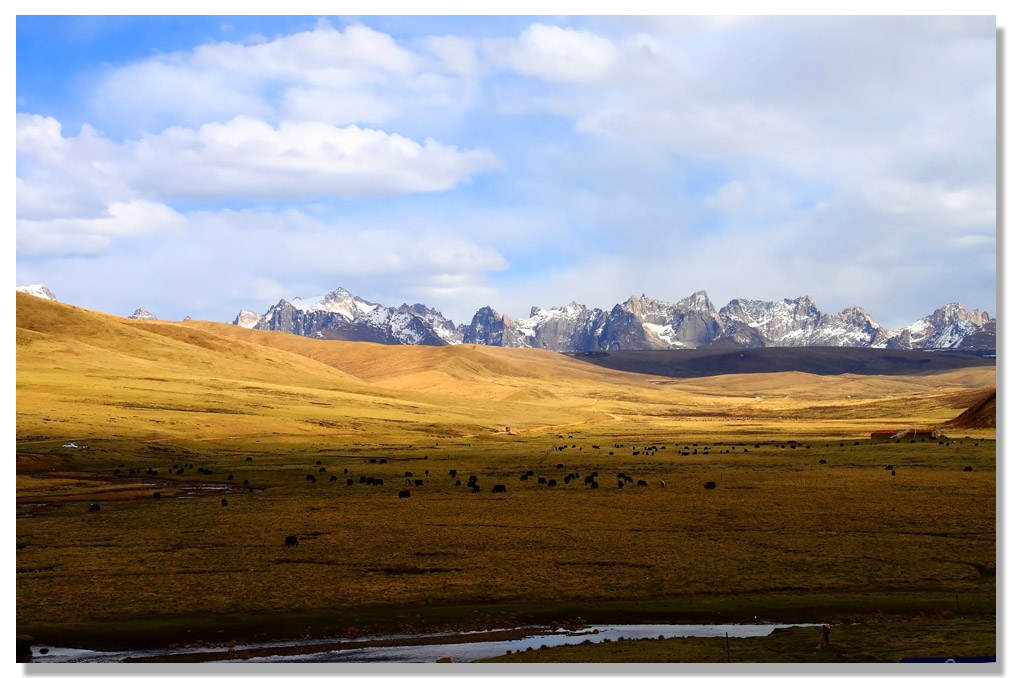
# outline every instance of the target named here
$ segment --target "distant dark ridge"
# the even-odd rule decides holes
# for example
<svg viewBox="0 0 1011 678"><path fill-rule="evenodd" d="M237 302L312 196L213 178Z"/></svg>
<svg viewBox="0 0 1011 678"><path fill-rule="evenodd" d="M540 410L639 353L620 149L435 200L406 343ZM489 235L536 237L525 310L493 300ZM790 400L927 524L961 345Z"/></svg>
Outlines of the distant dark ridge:
<svg viewBox="0 0 1011 678"><path fill-rule="evenodd" d="M996 409L996 401L997 393L996 388L956 417L942 425L946 427L970 429L996 427L997 414Z"/></svg>
<svg viewBox="0 0 1011 678"><path fill-rule="evenodd" d="M883 349L839 347L773 347L754 349L722 349L702 348L691 350L657 350L568 353L566 355L607 368L671 378L688 378L730 374L771 373L793 371L822 375L856 374L865 375L899 375L946 371L969 367L995 365L996 359L959 351L927 351L915 350L893 351Z"/></svg>

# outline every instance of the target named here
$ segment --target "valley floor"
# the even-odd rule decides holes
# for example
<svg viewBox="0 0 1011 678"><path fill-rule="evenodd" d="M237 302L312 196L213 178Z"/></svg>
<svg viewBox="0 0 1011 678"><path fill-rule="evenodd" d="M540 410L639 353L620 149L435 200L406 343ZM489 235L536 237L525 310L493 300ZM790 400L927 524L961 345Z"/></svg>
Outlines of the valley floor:
<svg viewBox="0 0 1011 678"><path fill-rule="evenodd" d="M603 621L855 621L882 614L904 617L996 614L996 443L972 438L906 444L817 438L687 439L575 427L520 436L481 436L349 446L318 438L280 445L240 440L144 443L80 439L81 452L36 440L21 446L18 480L17 575L18 632L42 643L100 648L155 646L273 638L506 627L532 623ZM298 547L284 547L287 535L298 536ZM481 492L466 486L472 474ZM633 479L619 488L619 473ZM597 490L585 483L596 472Z"/></svg>

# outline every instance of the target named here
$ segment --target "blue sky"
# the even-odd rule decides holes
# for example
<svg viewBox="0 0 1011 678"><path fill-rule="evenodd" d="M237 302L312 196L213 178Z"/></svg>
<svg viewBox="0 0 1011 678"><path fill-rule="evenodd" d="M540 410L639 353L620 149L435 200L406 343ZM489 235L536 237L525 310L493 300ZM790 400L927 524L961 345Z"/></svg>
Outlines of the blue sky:
<svg viewBox="0 0 1011 678"><path fill-rule="evenodd" d="M386 305L423 302L464 323L485 303L513 316L575 300L605 309L639 293L673 302L703 288L719 308L735 297L770 300L810 295L826 313L860 304L887 328L896 329L952 300L993 313L996 309L996 46L994 17L41 17L17 18L17 284L45 283L62 301L124 316L142 305L161 318L231 320L241 307L261 312L280 298L309 297L341 287Z"/></svg>

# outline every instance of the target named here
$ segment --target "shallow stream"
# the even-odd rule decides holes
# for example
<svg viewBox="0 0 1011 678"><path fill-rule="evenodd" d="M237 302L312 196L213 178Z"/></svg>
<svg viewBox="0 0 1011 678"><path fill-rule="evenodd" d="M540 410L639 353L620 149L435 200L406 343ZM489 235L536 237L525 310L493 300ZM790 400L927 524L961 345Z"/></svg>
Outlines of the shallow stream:
<svg viewBox="0 0 1011 678"><path fill-rule="evenodd" d="M232 647L215 647L102 652L70 648L46 647L46 654L41 654L42 646L32 646L34 662L120 662L128 659L135 661L171 659L173 655L209 654L209 661L238 662L432 662L447 658L454 662L466 662L536 648L610 641L683 637L723 637L740 638L769 635L774 629L792 626L813 626L811 624L763 623L759 624L639 624L591 625L575 631L560 629L554 631L546 627L528 627L519 630L530 632L521 638L505 640L479 640L490 632L468 632L380 636L350 640L337 638L236 645ZM247 652L256 654L248 658L220 659L222 652L241 654ZM340 648L341 644L355 644L354 648ZM515 632L517 629L501 629L502 632ZM305 652L297 652L300 646L305 646ZM317 650L322 646L332 646L322 650Z"/></svg>

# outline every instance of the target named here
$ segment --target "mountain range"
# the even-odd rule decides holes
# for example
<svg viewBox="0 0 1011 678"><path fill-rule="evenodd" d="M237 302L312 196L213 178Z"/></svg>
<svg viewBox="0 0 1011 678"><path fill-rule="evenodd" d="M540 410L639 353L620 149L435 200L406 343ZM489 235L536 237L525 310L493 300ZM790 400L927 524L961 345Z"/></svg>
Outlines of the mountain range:
<svg viewBox="0 0 1011 678"><path fill-rule="evenodd" d="M686 349L703 347L732 348L827 346L905 349L996 351L996 320L982 310L966 310L960 303L949 303L900 330L884 329L861 307L850 307L834 315L821 312L809 296L770 302L735 298L718 311L704 290L674 302L634 296L607 311L573 302L559 308L533 307L528 318L513 319L486 306L477 311L469 324L456 325L438 311L421 304L388 307L362 299L341 287L323 296L289 301L281 299L262 314L242 309L232 323L247 328L281 331L308 337L393 344L442 345L463 343L511 347L532 347L567 353L597 351Z"/></svg>

